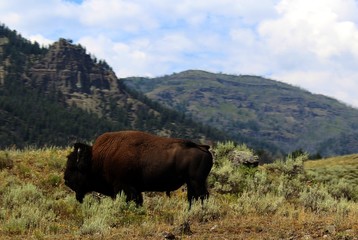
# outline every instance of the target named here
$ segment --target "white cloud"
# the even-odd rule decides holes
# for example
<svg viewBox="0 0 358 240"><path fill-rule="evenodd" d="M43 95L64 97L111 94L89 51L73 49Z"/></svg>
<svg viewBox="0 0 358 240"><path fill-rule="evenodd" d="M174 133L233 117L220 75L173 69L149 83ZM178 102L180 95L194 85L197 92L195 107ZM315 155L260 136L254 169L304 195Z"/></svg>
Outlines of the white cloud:
<svg viewBox="0 0 358 240"><path fill-rule="evenodd" d="M157 76L189 69L198 69L219 72L265 76L296 85L316 93L320 93L335 97L358 107L358 98L354 91L358 86L355 82L358 76L355 72L358 67L358 5L356 0L226 0L219 1L215 0L199 1L186 0L180 1L156 0L85 0L81 1L61 0L14 0L0 2L0 10L1 22L32 40L45 45L61 37L72 39L82 45L98 58L106 60L114 69L119 77L132 76Z"/></svg>
<svg viewBox="0 0 358 240"><path fill-rule="evenodd" d="M30 0L26 1L16 0L10 1L0 1L0 21L8 26L9 28L14 29L20 33L25 37L28 37L37 35L41 35L46 39L52 39L56 40L61 37L69 38L78 34L75 30L81 29L78 25L76 12L77 8L75 4L71 2L58 0Z"/></svg>
<svg viewBox="0 0 358 240"><path fill-rule="evenodd" d="M95 37L85 37L80 39L79 42L88 49L89 52L95 56L100 59L104 59L109 65L113 67L118 77L137 76L139 71L146 76L153 76L152 71L155 71L155 67L153 67L151 57L147 51L147 47L148 41L145 40L133 42L127 44L120 42L115 42L103 35Z"/></svg>
<svg viewBox="0 0 358 240"><path fill-rule="evenodd" d="M278 15L275 19L269 19L261 22L258 29L262 43L267 45L268 53L275 63L272 67L272 77L277 79L303 87L311 91L324 94L338 98L345 102L356 105L356 101L352 89L358 89L358 84L355 83L356 74L352 74L358 66L358 39L357 16L353 14L352 8L357 10L357 3L353 0L318 0L314 1L302 0L283 0L276 7ZM348 94L341 94L344 92Z"/></svg>
<svg viewBox="0 0 358 240"><path fill-rule="evenodd" d="M354 21L342 15L346 12L340 0L319 0L314 1L302 0L296 0L292 1L284 0L276 7L280 17L276 19L263 21L260 25L259 31L270 47L275 53L279 54L283 52L292 52L292 50L299 50L306 54L311 54L321 60L325 60L345 52L351 52L358 57L356 50L358 45L358 30ZM343 1L351 4L354 0L349 1ZM340 11L334 11L339 6Z"/></svg>
<svg viewBox="0 0 358 240"><path fill-rule="evenodd" d="M44 46L47 47L53 43L54 41L55 40L48 39L43 36L39 34L34 35L28 36L27 37L30 41L39 43L39 44Z"/></svg>
<svg viewBox="0 0 358 240"><path fill-rule="evenodd" d="M155 27L157 24L154 19L147 15L147 10L135 1L115 0L109 0L105 1L101 0L87 0L82 4L80 8L80 12L79 16L81 21L85 26L92 27L98 27L106 29L116 29L119 31L137 32L142 29L151 28Z"/></svg>

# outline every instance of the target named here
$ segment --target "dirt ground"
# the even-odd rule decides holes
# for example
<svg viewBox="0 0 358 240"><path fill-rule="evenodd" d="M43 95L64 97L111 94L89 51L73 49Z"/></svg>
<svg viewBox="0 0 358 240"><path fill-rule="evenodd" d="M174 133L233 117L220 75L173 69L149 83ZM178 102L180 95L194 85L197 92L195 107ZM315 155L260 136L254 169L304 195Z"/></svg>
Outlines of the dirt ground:
<svg viewBox="0 0 358 240"><path fill-rule="evenodd" d="M195 240L210 239L217 239L230 240L234 239L243 240L280 240L309 240L313 239L342 240L358 240L358 218L350 217L339 219L330 218L329 216L322 216L302 214L298 214L295 220L291 217L259 216L232 217L231 219L226 219L200 223L190 223L186 229L179 226L170 226L166 225L160 226L152 232L147 232L143 235L143 231L138 230L121 228L113 229L112 233L105 237L101 236L87 236L86 239L122 239L125 235L127 239L191 239Z"/></svg>
<svg viewBox="0 0 358 240"><path fill-rule="evenodd" d="M81 236L76 234L74 235L70 233L53 236L48 236L32 235L30 239L57 239L61 240L72 239L127 239L131 240L140 239L156 240L161 239L191 239L195 240L214 239L231 240L235 239L240 240L307 240L316 239L339 240L358 240L358 218L354 216L340 219L332 218L328 216L320 216L312 214L299 213L294 218L290 217L278 217L274 215L258 216L232 216L207 222L199 222L184 224L177 226L168 224L158 225L153 229L144 229L141 227L134 228L133 226L112 228L105 236L97 234ZM19 236L0 236L0 239L26 239ZM29 235L27 235L26 238L29 239Z"/></svg>

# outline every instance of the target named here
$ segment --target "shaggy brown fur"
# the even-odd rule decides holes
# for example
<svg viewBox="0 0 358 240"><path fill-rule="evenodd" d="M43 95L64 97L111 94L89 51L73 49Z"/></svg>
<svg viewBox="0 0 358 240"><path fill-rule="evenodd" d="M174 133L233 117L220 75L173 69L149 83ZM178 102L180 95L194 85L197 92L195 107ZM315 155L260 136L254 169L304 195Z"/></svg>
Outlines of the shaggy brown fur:
<svg viewBox="0 0 358 240"><path fill-rule="evenodd" d="M96 191L113 197L122 190L125 193L128 201L133 200L138 204L142 204L143 200L141 193L147 191L158 191L169 192L177 189L184 184L187 183L189 207L191 204L192 199L204 199L208 197L208 192L206 186L206 180L213 163L212 156L207 145L200 145L187 140L171 138L161 137L138 131L123 131L119 132L112 132L106 133L98 137L92 148L91 156L85 157L91 168L82 178L86 178L89 183L84 186L84 191L72 188L76 193L77 199L80 199L84 192L89 192L88 185L93 187L91 191ZM79 147L69 155L68 162L73 162L77 153L82 155L87 151L78 151ZM72 174L76 175L83 172L76 168L72 173L67 173L67 179ZM91 146L82 147L86 149ZM71 187L71 182L67 185Z"/></svg>

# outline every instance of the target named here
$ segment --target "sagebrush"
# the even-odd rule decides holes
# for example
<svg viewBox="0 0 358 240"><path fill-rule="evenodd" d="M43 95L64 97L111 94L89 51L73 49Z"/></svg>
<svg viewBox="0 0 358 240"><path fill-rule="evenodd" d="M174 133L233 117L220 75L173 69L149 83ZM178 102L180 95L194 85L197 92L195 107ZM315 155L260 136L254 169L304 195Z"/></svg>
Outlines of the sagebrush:
<svg viewBox="0 0 358 240"><path fill-rule="evenodd" d="M284 228L285 224L290 224L290 227L298 225L295 237L302 237L300 224L308 224L305 219L318 224L323 221L325 225L334 225L335 235L351 237L358 233L358 223L356 217L358 213L357 186L348 175L347 179L340 175L328 181L317 173L323 167L306 169L307 155L289 156L285 159L279 159L273 163L254 167L246 167L230 161L228 155L232 150L247 151L243 156L254 156L254 152L245 146L230 142L218 144L213 150L215 162L208 180L210 198L201 205L200 201L194 203L192 209L188 212L185 187L173 192L170 198L163 193L144 193L144 207L137 207L132 203L126 203L124 194L118 195L115 200L95 194L87 195L82 205L77 202L72 191L64 185L62 172L70 149L47 148L43 149L9 150L0 151L0 159L8 164L0 172L0 235L10 237L14 236L23 237L34 236L41 238L60 236L71 238L98 236L113 239L130 236L134 239L155 239L162 238L164 234L170 232L181 238L202 239L215 238L230 238L236 236L265 238L288 238L292 237ZM270 230L270 225L265 228L252 228L250 221L255 226L259 226L266 217L273 218L283 226L282 230ZM356 165L352 166L352 175L357 170ZM323 230L318 233L323 238Z"/></svg>

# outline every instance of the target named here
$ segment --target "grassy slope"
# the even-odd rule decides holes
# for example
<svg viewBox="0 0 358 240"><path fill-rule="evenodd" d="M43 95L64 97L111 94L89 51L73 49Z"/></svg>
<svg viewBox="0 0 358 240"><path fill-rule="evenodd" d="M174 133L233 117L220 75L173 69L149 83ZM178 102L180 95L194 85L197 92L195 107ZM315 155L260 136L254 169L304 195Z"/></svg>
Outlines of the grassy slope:
<svg viewBox="0 0 358 240"><path fill-rule="evenodd" d="M313 161L306 161L305 166L307 172L312 174L319 180L325 182L331 182L336 183L340 181L346 181L353 185L358 185L358 154L353 154L351 155L339 156L321 160Z"/></svg>
<svg viewBox="0 0 358 240"><path fill-rule="evenodd" d="M145 78L132 78L124 79L125 84L141 91L149 97L178 110L192 115L193 117L225 131L235 138L238 133L275 144L287 152L301 148L312 153L320 152L324 155L333 153L329 151L336 149L335 144L329 149L325 149L324 141L331 138L338 138L341 133L350 133L358 130L354 120L358 117L358 111L347 106L333 99L321 95L317 95L293 86L276 81L254 76L238 76L222 74L214 74L202 71L186 71L180 73L151 79ZM355 152L352 147L344 150Z"/></svg>
<svg viewBox="0 0 358 240"><path fill-rule="evenodd" d="M22 151L14 150L0 151L0 229L1 239L25 238L44 239L48 238L63 239L91 239L95 238L118 239L131 237L133 239L161 239L166 232L170 232L185 239L298 239L323 238L325 235L334 239L354 239L358 234L358 203L350 201L334 202L331 209L319 208L319 211L313 211L299 203L297 199L284 200L281 196L268 192L264 195L254 191L240 194L220 194L212 187L210 200L202 211L200 204L196 204L191 212L187 212L186 194L181 190L176 191L170 199L163 194L145 194L144 208L136 208L123 202L123 198L118 197L116 201L106 198L99 203L96 199L90 196L86 197L84 204L80 205L75 200L74 193L64 186L62 177L67 155L71 149L48 148L39 150L31 149ZM357 155L343 157L337 160L331 159L313 162L306 162L306 168L315 171L328 167L340 165L357 175ZM189 219L192 235L185 235L180 232L180 225ZM228 167L215 170L216 174ZM260 169L267 168L272 165L267 165ZM261 178L266 175L260 174Z"/></svg>

